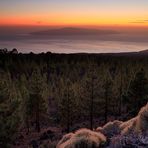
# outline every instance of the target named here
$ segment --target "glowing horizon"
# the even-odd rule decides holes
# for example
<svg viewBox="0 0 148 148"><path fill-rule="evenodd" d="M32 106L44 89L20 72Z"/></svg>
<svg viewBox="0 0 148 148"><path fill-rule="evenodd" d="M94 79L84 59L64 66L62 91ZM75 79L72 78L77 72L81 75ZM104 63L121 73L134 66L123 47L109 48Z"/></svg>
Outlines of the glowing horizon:
<svg viewBox="0 0 148 148"><path fill-rule="evenodd" d="M50 0L32 0L28 1L20 0L14 0L10 2L9 0L4 0L6 1L0 2L0 25L27 25L37 25L42 26L40 25L59 26L70 26L68 25L79 26L91 25L98 26L137 26L148 27L148 0L130 0L132 1L127 0L123 1L117 0L80 0L82 1L77 0L73 1L69 0L70 1L64 0L55 0L51 2Z"/></svg>

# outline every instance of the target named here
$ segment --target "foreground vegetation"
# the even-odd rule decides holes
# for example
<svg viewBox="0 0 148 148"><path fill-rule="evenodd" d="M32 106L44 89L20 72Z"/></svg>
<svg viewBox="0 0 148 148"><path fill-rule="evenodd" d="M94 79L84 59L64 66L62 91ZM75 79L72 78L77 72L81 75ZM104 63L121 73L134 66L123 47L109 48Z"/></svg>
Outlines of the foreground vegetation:
<svg viewBox="0 0 148 148"><path fill-rule="evenodd" d="M71 133L64 135L57 145L57 148L83 148L81 147L90 148L97 148L101 147L116 148L121 148L125 147L137 148L139 147L144 148L148 147L148 104L142 108L136 117L124 122L116 120L112 122L109 122L102 127L98 127L97 129L93 131L86 129L80 129L74 133Z"/></svg>
<svg viewBox="0 0 148 148"><path fill-rule="evenodd" d="M7 52L1 52L0 57L0 135L0 147L5 148L20 145L17 142L20 137L20 132L26 135L30 135L34 132L41 133L43 129L50 127L48 126L61 128L61 136L54 139L58 141L64 133L74 131L82 127L85 128L93 129L98 127L98 125L103 125L111 120L120 119L124 121L135 116L143 105L144 106L148 100L148 59L146 55L130 54L61 54L43 53L38 55L33 53L27 54L19 54L16 52L5 53ZM29 144L33 145L30 138Z"/></svg>

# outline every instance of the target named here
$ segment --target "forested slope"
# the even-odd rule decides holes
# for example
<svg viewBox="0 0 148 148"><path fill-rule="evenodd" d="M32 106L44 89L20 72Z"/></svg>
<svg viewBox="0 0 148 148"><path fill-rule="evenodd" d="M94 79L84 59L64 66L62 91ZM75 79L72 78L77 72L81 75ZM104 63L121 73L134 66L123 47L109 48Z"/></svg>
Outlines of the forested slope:
<svg viewBox="0 0 148 148"><path fill-rule="evenodd" d="M42 133L44 129L50 129L54 134L54 141L58 141L65 133L74 131L80 128L88 128L93 129L103 125L109 121L117 119L124 121L133 117L137 114L141 107L147 103L148 99L148 60L147 55L135 53L107 54L55 54L51 53L41 54L1 53L0 56L0 131L0 147L18 146L22 145L20 138L28 137L33 133ZM30 138L26 143L32 145L31 141L35 139ZM52 131L51 130L57 128L57 129Z"/></svg>

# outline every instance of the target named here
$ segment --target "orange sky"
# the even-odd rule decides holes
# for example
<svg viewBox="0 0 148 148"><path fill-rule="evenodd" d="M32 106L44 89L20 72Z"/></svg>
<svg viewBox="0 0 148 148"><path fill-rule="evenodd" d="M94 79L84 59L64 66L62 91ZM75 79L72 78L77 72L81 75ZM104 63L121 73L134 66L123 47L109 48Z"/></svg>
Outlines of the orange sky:
<svg viewBox="0 0 148 148"><path fill-rule="evenodd" d="M55 2L50 2L46 0L41 1L37 0L26 1L22 0L15 0L12 2L5 0L5 2L0 2L0 25L47 25L52 26L56 25L60 26L64 25L66 26L73 25L77 26L82 25L109 26L113 26L111 25L118 26L148 26L148 0L140 0L140 4L138 0L131 0L130 2L126 0L123 2L119 0L103 0L91 0L93 1L85 0L87 1L82 0L81 2L77 0L73 1L69 0L69 2L65 0L58 0L60 1L55 0Z"/></svg>

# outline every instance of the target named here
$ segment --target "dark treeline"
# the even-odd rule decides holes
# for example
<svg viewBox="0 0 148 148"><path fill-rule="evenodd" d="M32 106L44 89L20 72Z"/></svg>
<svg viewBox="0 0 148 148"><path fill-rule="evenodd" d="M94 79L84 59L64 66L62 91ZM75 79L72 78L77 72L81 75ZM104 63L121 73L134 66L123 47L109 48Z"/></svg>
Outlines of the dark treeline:
<svg viewBox="0 0 148 148"><path fill-rule="evenodd" d="M0 56L0 147L7 147L16 137L18 131L25 127L27 135L34 130L39 132L43 126L48 126L52 125L56 126L60 126L62 130L68 132L75 129L77 125L90 128L91 129L95 128L99 124L103 124L110 120L117 119L125 120L136 115L139 110L148 100L148 59L147 55L141 55L135 53L131 54L57 54L49 53L35 54L1 53Z"/></svg>

